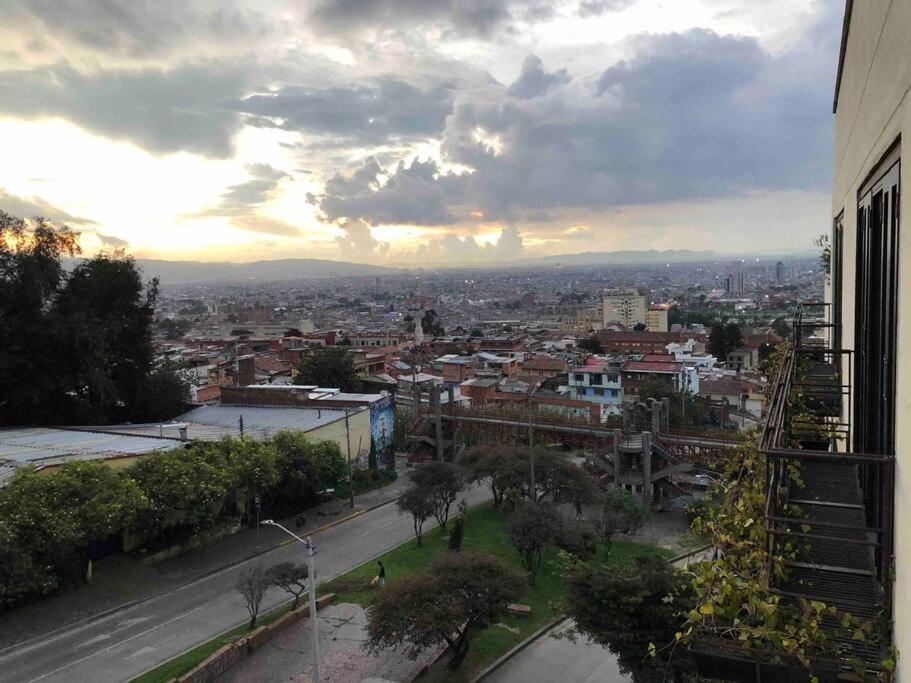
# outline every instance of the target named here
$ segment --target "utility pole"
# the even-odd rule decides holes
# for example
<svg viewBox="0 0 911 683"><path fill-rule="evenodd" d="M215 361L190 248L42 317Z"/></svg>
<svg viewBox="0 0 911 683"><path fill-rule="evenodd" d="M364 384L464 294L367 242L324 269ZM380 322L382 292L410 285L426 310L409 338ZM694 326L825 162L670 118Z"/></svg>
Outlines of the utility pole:
<svg viewBox="0 0 911 683"><path fill-rule="evenodd" d="M352 472L352 467L350 443L349 411L346 407L345 412L345 419L346 437L347 449L348 471L348 485L350 502L350 506L353 510L354 504L354 488Z"/></svg>
<svg viewBox="0 0 911 683"><path fill-rule="evenodd" d="M305 539L295 534L280 524L269 519L263 521L263 524L277 527L303 544L308 551L309 599L311 626L312 671L311 681L319 683L320 679L319 665L320 661L315 590L316 571L315 566L315 547L310 536Z"/></svg>
<svg viewBox="0 0 911 683"><path fill-rule="evenodd" d="M527 401L528 411L528 435L529 447L530 469L530 496L533 503L537 502L536 496L534 458L534 434L532 422L531 398L530 394Z"/></svg>

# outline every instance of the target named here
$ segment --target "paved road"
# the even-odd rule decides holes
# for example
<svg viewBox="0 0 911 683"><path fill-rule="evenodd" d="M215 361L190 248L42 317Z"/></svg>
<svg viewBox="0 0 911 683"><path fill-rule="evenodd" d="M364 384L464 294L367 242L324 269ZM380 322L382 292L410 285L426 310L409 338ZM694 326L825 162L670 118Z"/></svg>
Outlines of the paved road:
<svg viewBox="0 0 911 683"><path fill-rule="evenodd" d="M248 613L234 587L239 573L259 561L265 567L279 562L303 559L305 551L299 543L277 548L267 554L214 574L132 607L39 641L30 643L0 657L0 681L91 681L99 683L125 681L245 621ZM413 532L410 518L400 515L395 505L386 505L316 535L318 583L330 580L411 537ZM472 506L490 498L488 487L470 489L464 496ZM286 600L286 593L273 588L265 597L263 612Z"/></svg>

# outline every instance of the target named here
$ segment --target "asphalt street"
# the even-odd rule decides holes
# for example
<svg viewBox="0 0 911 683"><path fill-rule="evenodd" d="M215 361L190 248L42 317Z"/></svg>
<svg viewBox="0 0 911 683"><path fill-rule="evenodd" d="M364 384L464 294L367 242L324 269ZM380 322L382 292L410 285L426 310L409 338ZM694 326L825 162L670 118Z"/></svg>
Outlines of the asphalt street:
<svg viewBox="0 0 911 683"><path fill-rule="evenodd" d="M126 681L247 620L247 612L235 586L239 573L258 562L267 567L283 561L304 561L306 551L300 543L293 543L208 576L141 603L37 641L32 641L0 656L0 681L80 681L105 682ZM317 548L317 582L327 581L409 539L413 534L411 518L401 515L393 503L366 513L312 536ZM489 487L474 487L462 494L471 506L490 499ZM287 593L271 588L263 604L264 612L287 600ZM388 576L394 576L395 567L387 567Z"/></svg>

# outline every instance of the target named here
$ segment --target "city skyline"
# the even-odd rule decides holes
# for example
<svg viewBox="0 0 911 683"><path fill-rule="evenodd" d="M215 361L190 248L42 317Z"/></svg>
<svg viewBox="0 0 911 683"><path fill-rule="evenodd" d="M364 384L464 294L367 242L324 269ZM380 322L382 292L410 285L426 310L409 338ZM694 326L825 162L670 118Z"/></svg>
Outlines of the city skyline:
<svg viewBox="0 0 911 683"><path fill-rule="evenodd" d="M541 256L597 251L667 249L807 252L813 237L826 230L831 172L831 102L841 14L840 2L770 2L757 9L743 0L519 2L312 2L301 5L276 2L121 4L5 2L0 6L6 50L0 56L0 140L7 162L0 171L0 209L19 215L42 215L81 230L84 251L119 247L140 258L241 261L308 257L378 264L494 263Z"/></svg>

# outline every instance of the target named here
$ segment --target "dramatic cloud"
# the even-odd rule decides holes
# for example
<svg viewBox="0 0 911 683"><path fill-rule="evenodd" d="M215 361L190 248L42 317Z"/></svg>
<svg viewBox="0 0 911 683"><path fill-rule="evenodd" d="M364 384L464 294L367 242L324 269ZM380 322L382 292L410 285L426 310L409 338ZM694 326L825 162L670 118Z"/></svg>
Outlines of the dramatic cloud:
<svg viewBox="0 0 911 683"><path fill-rule="evenodd" d="M93 133L116 140L127 140L154 153L188 151L214 157L228 157L233 151L233 138L241 127L241 116L223 106L225 101L240 94L249 80L247 69L226 65L180 67L170 70L150 69L103 71L81 73L70 66L62 65L24 70L0 71L0 114L29 119L64 118Z"/></svg>
<svg viewBox="0 0 911 683"><path fill-rule="evenodd" d="M335 221L341 218L358 219L370 224L394 224L435 225L452 223L455 219L443 202L454 195L452 190L447 190L445 178L438 182L437 176L438 168L433 161L414 160L407 166L401 161L384 182L379 181L382 169L376 159L370 158L349 176L335 175L326 182L325 194L318 198L311 195L311 201L319 206L327 220Z"/></svg>
<svg viewBox="0 0 911 683"><path fill-rule="evenodd" d="M460 36L490 38L496 30L511 30L516 21L532 22L545 20L552 15L555 3L542 0L323 0L318 2L308 16L309 22L324 30L341 33L368 28L377 29L392 29L406 24L433 27L445 33L453 33Z"/></svg>
<svg viewBox="0 0 911 683"><path fill-rule="evenodd" d="M632 40L633 56L602 71L593 86L576 84L571 90L541 94L522 77L508 89L493 83L459 92L443 133L442 160L474 169L458 177L429 169L417 174L419 192L402 187L406 169L400 166L386 184L374 184L351 196L335 195L329 184L320 206L333 220L347 215L375 223L393 220L422 224L449 223L459 206L471 217L480 212L486 220L513 220L520 210L571 208L602 209L611 206L712 198L770 189L819 189L827 183L831 126L825 103L831 98L829 75L817 67L824 62L803 51L773 55L764 50L755 38L719 35L704 29L684 33L642 36ZM523 73L547 74L539 62L526 62ZM518 90L533 99L517 100L509 96Z"/></svg>
<svg viewBox="0 0 911 683"><path fill-rule="evenodd" d="M580 16L585 18L589 17L598 16L610 12L619 12L634 4L637 0L580 0L578 11Z"/></svg>
<svg viewBox="0 0 911 683"><path fill-rule="evenodd" d="M377 79L366 85L321 88L305 87L285 87L266 93L253 95L235 104L236 110L255 116L249 120L254 125L344 138L350 144L380 144L391 138L407 138L437 136L451 108L455 87L454 83L438 83L423 89L396 78L388 77Z"/></svg>
<svg viewBox="0 0 911 683"><path fill-rule="evenodd" d="M286 173L274 168L267 164L249 164L246 168L251 178L245 182L231 186L225 191L218 205L206 211L206 215L239 216L248 214L267 201L271 192L276 189L280 181L287 177Z"/></svg>
<svg viewBox="0 0 911 683"><path fill-rule="evenodd" d="M524 253L523 239L516 226L508 226L502 230L497 240L482 244L478 242L474 236L461 237L451 234L419 246L413 254L408 255L408 259L420 263L468 263L509 260L520 258Z"/></svg>
<svg viewBox="0 0 911 683"><path fill-rule="evenodd" d="M543 95L553 88L568 83L571 79L566 69L561 69L552 73L548 73L544 70L542 60L534 55L530 55L524 60L520 74L516 81L506 90L507 94L522 99L529 99Z"/></svg>
<svg viewBox="0 0 911 683"><path fill-rule="evenodd" d="M38 197L24 198L12 195L0 188L0 210L15 216L23 218L45 218L55 223L66 224L72 224L81 226L93 224L92 220L86 218L74 216L52 205L43 199Z"/></svg>
<svg viewBox="0 0 911 683"><path fill-rule="evenodd" d="M345 222L339 226L345 235L336 238L336 243L341 257L346 260L367 261L383 256L388 249L388 244L378 241L373 237L370 226L359 220Z"/></svg>
<svg viewBox="0 0 911 683"><path fill-rule="evenodd" d="M199 45L208 42L237 42L263 36L267 32L265 18L250 6L242 7L238 3L227 0L157 0L150 2L135 0L5 0L0 6L0 18L21 30L26 27L45 32L63 46L74 46L112 55L140 58L166 53L189 43Z"/></svg>

